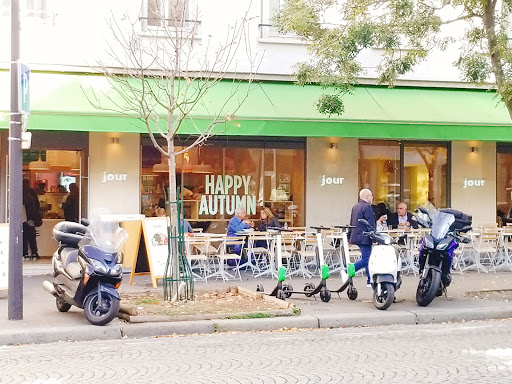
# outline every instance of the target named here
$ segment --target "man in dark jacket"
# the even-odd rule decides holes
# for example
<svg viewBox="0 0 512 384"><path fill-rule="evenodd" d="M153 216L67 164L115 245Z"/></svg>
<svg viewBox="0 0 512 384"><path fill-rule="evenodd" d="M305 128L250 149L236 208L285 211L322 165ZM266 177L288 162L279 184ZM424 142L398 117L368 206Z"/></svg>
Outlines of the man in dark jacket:
<svg viewBox="0 0 512 384"><path fill-rule="evenodd" d="M352 209L350 225L356 227L351 230L349 242L352 244L358 245L361 251L361 259L354 264L349 266L349 276L351 276L358 270L364 267L366 269L367 277L367 285L370 286L370 278L368 268L368 263L372 248L372 242L370 238L362 232L368 231L368 228L363 224L358 222L359 219L365 219L371 227L375 229L376 223L375 215L371 205L373 201L373 193L368 189L362 189L359 194L360 200Z"/></svg>
<svg viewBox="0 0 512 384"><path fill-rule="evenodd" d="M418 229L418 224L415 218L411 213L407 212L407 204L401 201L397 206L397 212L388 214L388 218L387 223L390 227L391 225L393 229L400 228L408 228L413 227L411 228Z"/></svg>

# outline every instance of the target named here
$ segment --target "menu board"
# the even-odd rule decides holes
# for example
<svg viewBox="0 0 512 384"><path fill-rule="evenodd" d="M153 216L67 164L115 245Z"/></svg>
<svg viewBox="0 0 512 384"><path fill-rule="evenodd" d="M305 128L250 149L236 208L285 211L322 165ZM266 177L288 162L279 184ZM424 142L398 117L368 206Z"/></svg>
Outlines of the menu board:
<svg viewBox="0 0 512 384"><path fill-rule="evenodd" d="M0 290L4 290L8 288L8 272L9 250L9 224L0 224Z"/></svg>
<svg viewBox="0 0 512 384"><path fill-rule="evenodd" d="M157 279L162 279L165 275L165 270L167 263L169 250L168 245L168 237L167 233L168 217L154 217L142 219L142 230L141 239L137 255L134 259L131 273L130 284L133 282L133 276L137 275L150 274L153 287L157 288Z"/></svg>

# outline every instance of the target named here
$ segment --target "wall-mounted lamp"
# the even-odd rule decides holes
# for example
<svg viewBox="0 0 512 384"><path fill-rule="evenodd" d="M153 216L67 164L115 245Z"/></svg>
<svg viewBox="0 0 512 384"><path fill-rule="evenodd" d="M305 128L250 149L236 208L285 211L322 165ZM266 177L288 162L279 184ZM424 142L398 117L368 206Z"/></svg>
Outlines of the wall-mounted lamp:
<svg viewBox="0 0 512 384"><path fill-rule="evenodd" d="M330 148L333 149L337 149L337 143L330 143Z"/></svg>
<svg viewBox="0 0 512 384"><path fill-rule="evenodd" d="M114 137L112 138L111 139L111 143L114 144L119 144L120 140L118 137Z"/></svg>
<svg viewBox="0 0 512 384"><path fill-rule="evenodd" d="M477 153L478 151L478 147L474 146L472 147L471 148L471 152L473 153Z"/></svg>

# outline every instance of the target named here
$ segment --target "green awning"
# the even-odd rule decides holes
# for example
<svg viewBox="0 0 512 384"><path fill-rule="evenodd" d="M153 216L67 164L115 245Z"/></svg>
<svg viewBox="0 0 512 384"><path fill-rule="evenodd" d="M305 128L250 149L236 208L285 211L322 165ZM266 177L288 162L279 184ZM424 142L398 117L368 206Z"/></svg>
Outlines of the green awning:
<svg viewBox="0 0 512 384"><path fill-rule="evenodd" d="M346 110L344 115L329 118L318 113L314 106L315 102L325 90L315 85L300 87L290 83L261 82L253 84L249 97L235 115L236 119L216 128L216 132L223 135L254 136L337 137L442 140L475 140L512 141L512 121L504 105L500 102L495 93L477 90L420 88L363 86L357 87L353 95L348 95L344 98ZM100 103L108 107L121 100L105 78L95 75L80 75L45 73L31 73L31 113L28 123L28 130L47 130L113 132L146 132L146 127L141 121L109 110L97 109L90 103L93 88ZM229 114L235 109L236 98L223 110L222 105L235 86L232 81L225 81L216 85L180 129L179 133L191 135L212 122L211 114L221 110ZM0 119L0 128L8 128L9 91L0 94L0 110L4 112ZM5 90L9 88L9 72L0 72L0 82ZM160 118L165 123L165 114Z"/></svg>

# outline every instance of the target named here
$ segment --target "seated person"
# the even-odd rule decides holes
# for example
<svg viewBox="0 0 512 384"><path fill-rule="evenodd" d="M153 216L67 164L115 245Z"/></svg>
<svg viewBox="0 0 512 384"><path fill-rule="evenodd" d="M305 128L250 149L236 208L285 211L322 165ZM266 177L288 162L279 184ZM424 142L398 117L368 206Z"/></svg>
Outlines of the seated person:
<svg viewBox="0 0 512 384"><path fill-rule="evenodd" d="M279 221L268 207L264 207L260 212L260 223L258 227L258 231L264 232L266 231L268 227L281 227Z"/></svg>
<svg viewBox="0 0 512 384"><path fill-rule="evenodd" d="M254 226L254 223L251 221L246 219L246 209L243 207L238 207L235 211L235 215L230 220L228 224L227 233L228 236L237 236L237 233L243 232L245 228L246 230Z"/></svg>
<svg viewBox="0 0 512 384"><path fill-rule="evenodd" d="M390 213L388 216L387 224L394 229L401 228L408 228L413 227L411 228L418 229L418 224L414 216L409 212L407 212L407 204L401 201L397 206L397 213Z"/></svg>
<svg viewBox="0 0 512 384"><path fill-rule="evenodd" d="M227 233L228 236L231 237L237 236L237 233L243 232L245 228L246 230L254 226L254 223L251 221L246 219L246 209L243 207L238 207L235 211L235 215L230 220L228 224ZM233 252L239 254L241 250L241 245L233 245Z"/></svg>
<svg viewBox="0 0 512 384"><path fill-rule="evenodd" d="M184 218L180 220L180 221L182 228L183 233L194 233L193 229L188 221Z"/></svg>
<svg viewBox="0 0 512 384"><path fill-rule="evenodd" d="M158 202L157 206L154 213L153 212L153 217L164 217L166 216L165 201L163 198L160 198Z"/></svg>

